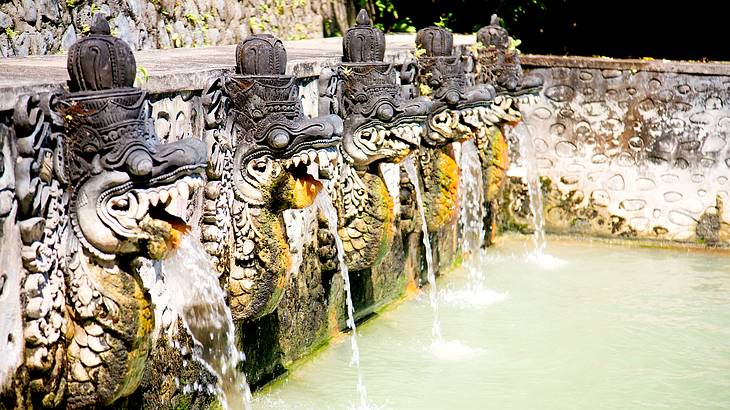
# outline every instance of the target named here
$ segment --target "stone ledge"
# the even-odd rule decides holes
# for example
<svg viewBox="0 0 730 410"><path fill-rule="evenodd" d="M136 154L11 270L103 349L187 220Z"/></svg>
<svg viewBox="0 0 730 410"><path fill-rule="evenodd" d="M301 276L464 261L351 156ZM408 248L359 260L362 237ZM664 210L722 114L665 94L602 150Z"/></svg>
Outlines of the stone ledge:
<svg viewBox="0 0 730 410"><path fill-rule="evenodd" d="M170 93L186 90L203 90L208 79L233 71L235 66L235 45L227 46L140 51L135 53L137 65L145 68L150 76L141 87L154 94ZM13 109L17 97L23 94L34 92L44 92L64 86L68 78L65 55L0 59L0 111ZM342 54L341 37L309 40L284 41L288 54L288 63L287 72L295 75L300 78L317 77L324 67L340 63ZM395 34L386 36L387 47L385 61L400 64L409 57L414 49L415 34ZM475 35L454 35L454 42L457 47L467 46L475 41Z"/></svg>
<svg viewBox="0 0 730 410"><path fill-rule="evenodd" d="M692 74L699 75L730 76L730 62L712 62L706 63L663 60L648 60L601 58L587 57L542 55L523 55L520 62L524 68L547 68L556 67L600 69L634 70L638 71L672 73Z"/></svg>

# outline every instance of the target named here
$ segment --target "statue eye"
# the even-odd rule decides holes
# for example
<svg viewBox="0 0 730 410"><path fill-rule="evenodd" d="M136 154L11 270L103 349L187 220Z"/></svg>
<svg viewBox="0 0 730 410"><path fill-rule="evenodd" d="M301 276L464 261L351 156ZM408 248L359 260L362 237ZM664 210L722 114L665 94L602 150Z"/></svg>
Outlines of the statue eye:
<svg viewBox="0 0 730 410"><path fill-rule="evenodd" d="M269 134L268 139L270 146L274 148L279 149L286 147L290 142L290 138L289 133L282 129L276 129Z"/></svg>

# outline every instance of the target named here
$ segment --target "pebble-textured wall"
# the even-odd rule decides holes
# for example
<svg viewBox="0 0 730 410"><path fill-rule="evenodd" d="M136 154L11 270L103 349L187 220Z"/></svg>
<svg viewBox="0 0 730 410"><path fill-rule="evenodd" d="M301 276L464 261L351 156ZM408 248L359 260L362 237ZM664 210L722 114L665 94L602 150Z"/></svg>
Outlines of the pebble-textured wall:
<svg viewBox="0 0 730 410"><path fill-rule="evenodd" d="M730 241L730 231L726 222L730 220L728 193L730 189L730 146L727 142L730 131L730 77L725 75L692 74L679 72L643 71L607 61L599 68L594 60L589 68L580 68L582 60L577 59L574 66L535 67L529 71L546 79L542 102L525 113L531 129L545 201L544 211L547 230L604 235L690 241L712 244ZM526 222L519 192L525 189L513 183L511 213ZM511 175L520 175L521 167L511 169Z"/></svg>
<svg viewBox="0 0 730 410"><path fill-rule="evenodd" d="M114 34L124 40L135 50L236 44L240 40L252 33L272 33L282 39L287 40L322 37L325 32L344 31L354 11L349 9L347 0L96 0L13 0L0 3L0 57L62 53L74 43L78 36L88 31L92 15L99 12L107 16Z"/></svg>

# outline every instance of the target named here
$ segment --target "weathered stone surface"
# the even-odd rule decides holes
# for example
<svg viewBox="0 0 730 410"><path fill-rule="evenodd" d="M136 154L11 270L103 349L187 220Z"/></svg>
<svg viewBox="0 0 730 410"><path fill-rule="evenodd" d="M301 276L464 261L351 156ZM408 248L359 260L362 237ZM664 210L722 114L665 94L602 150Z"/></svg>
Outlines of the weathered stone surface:
<svg viewBox="0 0 730 410"><path fill-rule="evenodd" d="M24 34L32 36L42 32L53 33L49 36L43 35L43 45L30 49L11 45L7 33L0 33L0 56L20 56L56 53L63 49L62 43L63 35L69 27L75 26L80 34L89 30L91 13L100 12L111 19L113 29L136 50L160 48L234 44L252 33L269 32L288 40L321 37L334 31L343 32L354 18L353 10L348 10L348 2L341 0L290 1L267 0L263 1L206 0L162 1L151 0L101 1L85 4L78 0L11 0L0 5L0 30L12 29L10 36L16 38ZM220 31L228 31L231 35L221 36ZM168 33L173 36L172 41L168 40ZM14 25L13 19L22 24ZM159 30L161 24L165 29Z"/></svg>
<svg viewBox="0 0 730 410"><path fill-rule="evenodd" d="M545 79L544 99L529 107L526 122L531 125L539 171L544 183L546 228L552 231L665 240L698 241L708 244L726 245L717 234L730 218L730 214L718 205L728 197L727 179L730 150L727 143L730 112L726 99L730 73L726 64L699 64L644 61L533 56L522 59L531 72ZM511 199L516 201L522 188L513 186ZM510 171L516 176L520 170L519 164ZM716 208L721 210L714 214L707 212ZM529 223L528 219L518 219L522 223Z"/></svg>

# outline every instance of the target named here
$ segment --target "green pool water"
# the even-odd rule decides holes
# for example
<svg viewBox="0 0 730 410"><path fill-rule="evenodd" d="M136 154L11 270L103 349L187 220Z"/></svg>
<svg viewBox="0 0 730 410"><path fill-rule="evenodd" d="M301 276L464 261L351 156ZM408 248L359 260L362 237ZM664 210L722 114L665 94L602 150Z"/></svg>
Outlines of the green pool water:
<svg viewBox="0 0 730 410"><path fill-rule="evenodd" d="M621 247L587 241L551 240L546 251L551 256L539 259L525 256L525 237L506 237L498 248L491 248L478 260L438 279L441 323L445 342L435 345L431 335L432 311L425 293L402 304L359 326L360 360L370 408L389 409L730 409L730 256L715 253ZM350 366L350 343L342 339L253 396L255 409L351 409L359 405L356 369Z"/></svg>

